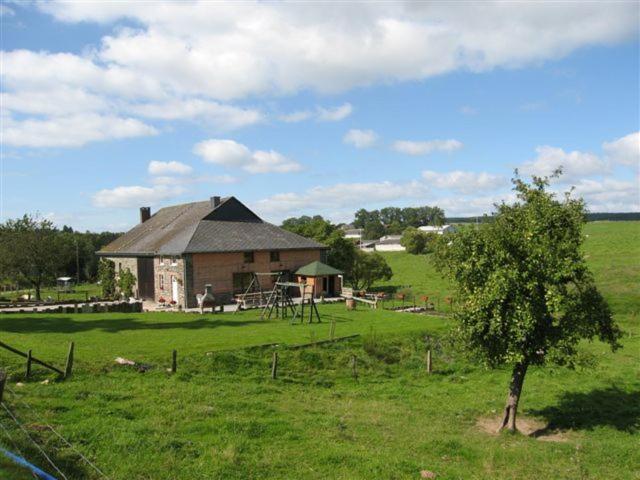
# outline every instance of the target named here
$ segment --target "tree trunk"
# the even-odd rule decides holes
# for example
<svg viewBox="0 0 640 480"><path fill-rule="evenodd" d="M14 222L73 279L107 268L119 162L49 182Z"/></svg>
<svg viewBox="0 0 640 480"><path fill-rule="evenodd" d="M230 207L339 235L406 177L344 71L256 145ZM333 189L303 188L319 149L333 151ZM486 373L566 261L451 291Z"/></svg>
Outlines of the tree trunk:
<svg viewBox="0 0 640 480"><path fill-rule="evenodd" d="M513 370L507 399L504 412L503 420L499 430L507 429L512 432L516 432L516 419L518 403L520 397L525 376L528 366L528 362L520 362L515 365Z"/></svg>
<svg viewBox="0 0 640 480"><path fill-rule="evenodd" d="M41 301L41 287L40 283L36 283L35 286L35 300L37 301Z"/></svg>

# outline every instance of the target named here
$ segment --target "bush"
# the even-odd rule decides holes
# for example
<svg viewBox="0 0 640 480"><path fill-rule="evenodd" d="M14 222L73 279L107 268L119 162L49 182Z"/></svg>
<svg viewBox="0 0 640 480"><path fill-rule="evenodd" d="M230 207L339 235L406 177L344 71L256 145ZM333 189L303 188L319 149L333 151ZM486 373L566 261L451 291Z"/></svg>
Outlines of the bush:
<svg viewBox="0 0 640 480"><path fill-rule="evenodd" d="M126 270L120 272L118 280L118 287L121 293L124 297L128 298L133 296L133 288L136 282L136 278L131 271L127 268Z"/></svg>
<svg viewBox="0 0 640 480"><path fill-rule="evenodd" d="M101 259L98 268L98 278L101 288L103 298L114 298L116 288L115 273L115 264L113 261L106 259Z"/></svg>

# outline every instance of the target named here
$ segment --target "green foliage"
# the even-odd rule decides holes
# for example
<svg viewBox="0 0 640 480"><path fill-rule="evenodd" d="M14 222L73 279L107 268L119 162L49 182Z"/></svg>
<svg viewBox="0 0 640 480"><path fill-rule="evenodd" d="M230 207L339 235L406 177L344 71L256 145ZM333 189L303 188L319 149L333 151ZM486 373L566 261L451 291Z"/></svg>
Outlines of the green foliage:
<svg viewBox="0 0 640 480"><path fill-rule="evenodd" d="M119 290L124 297L128 298L133 296L133 288L136 282L136 276L127 268L124 270L119 272L117 283Z"/></svg>
<svg viewBox="0 0 640 480"><path fill-rule="evenodd" d="M72 255L69 244L63 241L63 237L50 220L25 215L21 218L8 220L0 226L0 266L4 276L16 281L25 281L35 288L36 300L41 300L41 286L48 282L53 282L57 275L64 272L64 265Z"/></svg>
<svg viewBox="0 0 640 480"><path fill-rule="evenodd" d="M113 298L115 295L116 286L115 271L115 264L112 260L101 258L98 267L98 280L100 283L102 298Z"/></svg>
<svg viewBox="0 0 640 480"><path fill-rule="evenodd" d="M300 217L287 219L283 221L282 226L284 229L305 237L314 239L322 243L326 242L329 238L338 228L337 226L326 220L322 216L318 215L311 217L305 215Z"/></svg>
<svg viewBox="0 0 640 480"><path fill-rule="evenodd" d="M443 225L445 218L444 211L438 207L423 206L421 207L409 207L405 208L387 207L380 210L367 211L366 209L360 209L355 214L355 218L353 223L354 227L364 229L364 236L368 239L376 239L387 234L399 234L409 227L417 227L425 225Z"/></svg>
<svg viewBox="0 0 640 480"><path fill-rule="evenodd" d="M363 289L368 290L372 286L374 282L388 280L392 277L393 273L391 269L383 256L378 253L367 253L357 249L355 259L349 280L353 288L358 289Z"/></svg>
<svg viewBox="0 0 640 480"><path fill-rule="evenodd" d="M342 232L336 229L327 240L326 244L329 248L327 255L327 260L328 264L342 271L346 278L350 278L357 252L357 248L355 244L352 240L345 238Z"/></svg>
<svg viewBox="0 0 640 480"><path fill-rule="evenodd" d="M518 199L514 205L500 204L493 223L486 224L477 229L470 227L439 241L435 264L455 283L458 306L455 313L460 329L460 336L467 346L481 356L488 365L495 366L506 363L528 365L553 361L557 363L571 363L580 339L597 337L617 349L621 332L613 320L607 303L597 289L582 252L583 235L582 228L585 221L585 207L582 199L572 199L568 193L561 201L547 190L549 180L535 177L530 185L517 178L513 180Z"/></svg>

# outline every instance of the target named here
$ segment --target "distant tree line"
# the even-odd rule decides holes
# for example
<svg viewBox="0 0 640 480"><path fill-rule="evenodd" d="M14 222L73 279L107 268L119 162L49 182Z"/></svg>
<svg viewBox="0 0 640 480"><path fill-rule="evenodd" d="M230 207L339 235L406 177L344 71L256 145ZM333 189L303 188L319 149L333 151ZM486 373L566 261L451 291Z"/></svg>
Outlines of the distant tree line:
<svg viewBox="0 0 640 480"><path fill-rule="evenodd" d="M377 239L385 235L394 234L401 234L409 227L416 227L427 225L433 225L438 226L444 224L445 220L445 214L443 210L436 206L423 206L419 207L408 207L404 208L392 207L386 207L379 210L375 210L369 211L365 209L361 209L357 211L353 222L353 226L363 230L363 237L367 239Z"/></svg>
<svg viewBox="0 0 640 480"><path fill-rule="evenodd" d="M22 218L10 219L0 224L0 281L7 285L27 286L35 290L36 300L41 298L40 291L43 286L52 285L57 277L68 276L83 282L95 282L98 272L98 258L94 253L118 237L120 233L108 232L96 233L75 231L70 227L65 226L60 230L48 219L26 214Z"/></svg>
<svg viewBox="0 0 640 480"><path fill-rule="evenodd" d="M383 256L377 253L366 253L357 248L354 242L344 237L344 232L340 225L336 225L326 220L321 216L317 215L312 217L308 216L289 218L282 223L282 228L302 236L314 239L328 246L327 263L343 272L346 283L357 289L369 289L377 280L389 280L392 275L392 271Z"/></svg>

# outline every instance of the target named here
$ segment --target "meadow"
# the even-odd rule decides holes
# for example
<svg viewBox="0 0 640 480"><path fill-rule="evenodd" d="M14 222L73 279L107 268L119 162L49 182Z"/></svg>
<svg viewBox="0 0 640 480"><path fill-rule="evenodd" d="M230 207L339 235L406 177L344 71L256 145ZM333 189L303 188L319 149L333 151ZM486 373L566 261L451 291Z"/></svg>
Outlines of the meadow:
<svg viewBox="0 0 640 480"><path fill-rule="evenodd" d="M625 334L622 349L614 353L598 341L581 345L578 369L549 366L529 370L520 407L522 426L537 430L537 436L496 434L491 431L505 400L509 369L487 370L462 352L449 335L453 324L449 318L362 308L348 313L343 304L321 305L322 324L291 325L285 320L261 321L256 311L201 316L183 313L45 315L13 314L0 316L0 340L61 366L70 340L76 343L76 360L73 378L62 382L38 367L29 381L24 380L24 360L0 349L0 363L10 375L5 403L25 423L30 434L39 440L68 478L102 478L43 426L49 423L112 479L355 478L396 479L421 478L421 470L429 471L444 479L572 479L577 478L640 479L640 373L638 366L640 347L640 222L597 222L586 225L585 255ZM431 266L429 257L386 253L395 275L384 287L407 287L419 295L445 295L450 291ZM52 471L2 411L0 421L17 444L0 432L0 444L14 451L16 447L42 468ZM338 337L360 333L360 338L303 348L291 347L328 338L332 320ZM25 473L0 460L0 478L31 478ZM118 355L149 365L145 373L113 363ZM278 379L270 379L272 351L279 352ZM433 351L434 373L426 374L424 362L426 349ZM178 373L167 373L173 348L178 350ZM279 346L249 347L274 343Z"/></svg>

